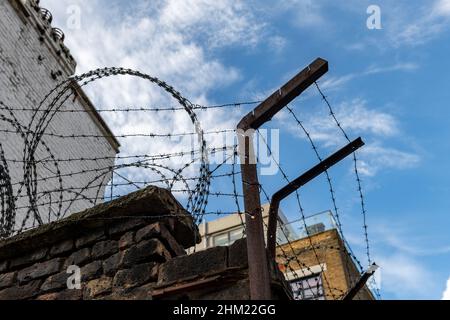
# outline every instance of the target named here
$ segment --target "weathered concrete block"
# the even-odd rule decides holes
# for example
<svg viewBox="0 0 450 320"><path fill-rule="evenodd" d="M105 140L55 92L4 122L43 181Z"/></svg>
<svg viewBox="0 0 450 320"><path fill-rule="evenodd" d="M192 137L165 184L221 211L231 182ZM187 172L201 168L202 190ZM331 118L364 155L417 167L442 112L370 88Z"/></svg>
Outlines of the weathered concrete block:
<svg viewBox="0 0 450 320"><path fill-rule="evenodd" d="M81 281L84 282L98 277L102 275L102 262L100 261L95 261L89 264L88 264L81 268L80 273L81 271Z"/></svg>
<svg viewBox="0 0 450 320"><path fill-rule="evenodd" d="M131 230L136 229L145 225L146 224L145 219L144 219L137 217L130 217L129 219L121 221L118 223L109 227L108 231L110 236L113 236L121 233L125 233Z"/></svg>
<svg viewBox="0 0 450 320"><path fill-rule="evenodd" d="M10 272L12 273L2 274L0 276L0 289L1 289L12 286L13 285L15 280L16 274L15 272Z"/></svg>
<svg viewBox="0 0 450 320"><path fill-rule="evenodd" d="M124 289L113 288L114 292L110 295L102 298L102 300L152 300L152 293L155 283L150 283L139 287Z"/></svg>
<svg viewBox="0 0 450 320"><path fill-rule="evenodd" d="M119 249L122 250L127 248L134 244L134 233L135 232L131 231L129 232L128 232L121 237L119 241Z"/></svg>
<svg viewBox="0 0 450 320"><path fill-rule="evenodd" d="M231 245L228 250L228 266L231 267L248 267L247 243L246 239L240 239L242 240L238 240Z"/></svg>
<svg viewBox="0 0 450 320"><path fill-rule="evenodd" d="M83 295L83 299L85 300L89 300L97 297L101 295L111 293L112 291L112 287L113 279L109 277L103 277L105 278L96 279L89 282L87 284L84 290Z"/></svg>
<svg viewBox="0 0 450 320"><path fill-rule="evenodd" d="M74 249L74 241L71 239L69 240L55 244L50 250L50 256L57 256L68 252Z"/></svg>
<svg viewBox="0 0 450 320"><path fill-rule="evenodd" d="M64 291L46 294L40 296L35 299L38 300L47 301L60 300L80 300L83 298L83 294L82 290L64 290Z"/></svg>
<svg viewBox="0 0 450 320"><path fill-rule="evenodd" d="M58 273L61 269L64 259L60 258L56 258L54 259L35 264L18 272L17 277L18 281L21 283L40 278L49 276L53 274Z"/></svg>
<svg viewBox="0 0 450 320"><path fill-rule="evenodd" d="M110 276L114 276L119 269L122 263L123 254L124 253L120 252L118 253L113 255L107 259L103 262L103 271L105 275Z"/></svg>
<svg viewBox="0 0 450 320"><path fill-rule="evenodd" d="M90 230L89 233L86 234L78 238L75 243L76 247L79 248L87 246L99 241L103 240L106 238L104 232L104 230L100 229L95 231Z"/></svg>
<svg viewBox="0 0 450 320"><path fill-rule="evenodd" d="M71 275L65 272L62 272L51 276L44 281L41 287L42 292L47 292L62 289L67 289L67 280Z"/></svg>
<svg viewBox="0 0 450 320"><path fill-rule="evenodd" d="M129 267L139 263L152 261L163 262L171 259L171 255L160 241L156 239L152 239L147 241L139 243L139 244L124 251L122 263L125 267Z"/></svg>
<svg viewBox="0 0 450 320"><path fill-rule="evenodd" d="M227 247L216 247L186 256L178 257L168 261L160 266L158 284L180 280L185 278L223 270L227 268Z"/></svg>
<svg viewBox="0 0 450 320"><path fill-rule="evenodd" d="M220 300L241 301L245 301L250 300L250 294L249 283L248 279L238 281L231 286L226 286L222 288L210 288L210 290L205 290L200 294L189 297L194 300Z"/></svg>
<svg viewBox="0 0 450 320"><path fill-rule="evenodd" d="M160 236L160 225L159 223L156 223L149 225L136 231L136 242L140 242L143 240L151 239Z"/></svg>
<svg viewBox="0 0 450 320"><path fill-rule="evenodd" d="M110 256L118 252L118 242L114 240L109 240L105 241L99 242L94 245L92 249L92 258L95 259L100 259L105 257Z"/></svg>
<svg viewBox="0 0 450 320"><path fill-rule="evenodd" d="M0 272L4 272L7 271L9 263L7 262L9 261L4 261L0 262Z"/></svg>
<svg viewBox="0 0 450 320"><path fill-rule="evenodd" d="M167 249L172 252L172 256L179 256L187 254L184 249L176 240L164 225L160 223L155 223L145 227L141 229L136 232L136 243L146 239L156 238L160 238L166 245Z"/></svg>
<svg viewBox="0 0 450 320"><path fill-rule="evenodd" d="M85 264L91 260L91 249L89 248L83 248L71 254L67 260L66 261L64 265L66 267L73 265L81 266Z"/></svg>
<svg viewBox="0 0 450 320"><path fill-rule="evenodd" d="M41 248L31 253L27 254L24 255L14 259L10 262L10 268L14 268L19 267L37 262L41 260L46 256L48 252L48 248Z"/></svg>
<svg viewBox="0 0 450 320"><path fill-rule="evenodd" d="M0 291L0 300L23 300L31 298L35 296L39 293L39 289L42 282L41 280L35 280L28 283L22 286L14 286Z"/></svg>
<svg viewBox="0 0 450 320"><path fill-rule="evenodd" d="M185 249L189 248L193 246L197 243L200 243L201 239L198 228L192 220L188 219L171 218L164 221L164 223L172 234L176 239L178 243L182 245Z"/></svg>
<svg viewBox="0 0 450 320"><path fill-rule="evenodd" d="M123 289L131 288L139 286L151 281L156 281L158 277L158 265L153 262L144 264L137 265L132 268L118 271L114 278L113 286L116 288Z"/></svg>

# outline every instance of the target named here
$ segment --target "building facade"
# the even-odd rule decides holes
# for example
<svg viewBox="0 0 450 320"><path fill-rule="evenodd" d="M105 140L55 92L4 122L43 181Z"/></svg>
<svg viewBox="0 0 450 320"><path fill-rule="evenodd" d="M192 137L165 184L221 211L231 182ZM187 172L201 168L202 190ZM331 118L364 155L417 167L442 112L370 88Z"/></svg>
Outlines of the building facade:
<svg viewBox="0 0 450 320"><path fill-rule="evenodd" d="M199 225L199 228L202 241L194 248L190 248L189 252L199 251L218 246L225 246L233 244L236 241L245 237L245 216L242 214L233 214L219 219L203 223ZM293 239L297 239L294 231L287 223L287 219L281 210L279 212L279 219L277 235L277 239L284 239L281 241L286 242L286 238ZM269 206L267 203L263 208L264 233L266 236L268 220Z"/></svg>
<svg viewBox="0 0 450 320"><path fill-rule="evenodd" d="M37 184L35 191L38 216L30 210L30 198L24 184L24 155L34 128L31 123L42 116L46 106L41 106L40 111L36 111L41 101L60 83L74 74L76 63L69 50L64 44L64 35L61 30L51 26L52 16L48 10L40 7L38 0L1 0L0 5L0 153L0 192L3 199L10 199L2 202L0 226L0 237L10 235L14 230L35 226L39 224L55 220L67 215L90 207L101 201L111 175L110 171L119 150L119 143L82 90L77 84L73 83L71 96L63 104L61 110L72 110L76 112L56 112L44 133L35 153L34 173ZM100 137L93 139L70 139L71 135L82 134ZM79 159L99 159L95 161L83 161ZM10 224L12 216L15 224Z"/></svg>
<svg viewBox="0 0 450 320"><path fill-rule="evenodd" d="M308 237L296 240L277 247L277 261L279 269L284 273L286 280L290 282L294 295L294 299L305 300L335 300L342 299L349 290L357 283L361 276L352 257L349 253L336 228L312 234ZM366 286L353 298L356 300L373 300L374 297L371 291Z"/></svg>
<svg viewBox="0 0 450 320"><path fill-rule="evenodd" d="M337 229L332 213L328 210L290 223L280 210L277 235L276 262L279 270L283 272L285 279L290 283L295 300L340 300L357 283L361 275L357 267L355 258L350 254ZM189 252L199 251L214 247L230 245L245 236L243 223L244 215L235 214L213 221L204 223L199 226L202 242ZM373 300L374 296L366 286L355 296L356 300ZM265 226L267 225L269 207L267 203L263 208L263 218Z"/></svg>

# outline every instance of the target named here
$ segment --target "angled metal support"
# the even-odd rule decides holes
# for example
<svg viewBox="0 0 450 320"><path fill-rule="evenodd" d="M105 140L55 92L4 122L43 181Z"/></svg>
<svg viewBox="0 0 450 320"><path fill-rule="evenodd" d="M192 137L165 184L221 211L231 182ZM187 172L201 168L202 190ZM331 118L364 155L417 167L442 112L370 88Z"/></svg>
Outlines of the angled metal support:
<svg viewBox="0 0 450 320"><path fill-rule="evenodd" d="M244 204L246 215L246 223L249 273L250 297L254 300L267 300L271 299L270 279L269 268L265 245L263 223L261 211L260 194L257 172L256 158L254 154L253 145L253 131L259 128L268 121L284 107L298 96L328 71L328 62L318 57L313 63L303 70L282 87L274 93L240 121L237 127L237 131L241 164L241 171L243 187Z"/></svg>
<svg viewBox="0 0 450 320"><path fill-rule="evenodd" d="M312 168L297 178L275 193L272 197L269 212L269 217L267 233L267 247L270 261L275 261L276 239L276 234L279 206L281 201L288 196L327 170L331 167L347 157L358 149L365 145L361 138L358 138Z"/></svg>
<svg viewBox="0 0 450 320"><path fill-rule="evenodd" d="M354 298L357 294L365 285L369 279L376 271L379 267L374 263L369 268L361 277L352 289L346 294L342 300L346 301L347 300L353 300Z"/></svg>

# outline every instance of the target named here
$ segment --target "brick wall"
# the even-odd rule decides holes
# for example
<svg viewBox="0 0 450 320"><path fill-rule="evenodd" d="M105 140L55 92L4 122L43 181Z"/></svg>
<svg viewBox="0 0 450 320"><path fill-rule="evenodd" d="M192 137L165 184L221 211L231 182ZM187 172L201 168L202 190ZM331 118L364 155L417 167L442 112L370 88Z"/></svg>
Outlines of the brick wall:
<svg viewBox="0 0 450 320"><path fill-rule="evenodd" d="M192 223L192 218L175 199L169 191L155 187L150 187L117 200L75 214L66 219L51 223L0 242L0 299L74 300L109 299L117 300L172 299L229 299L244 300L249 298L246 240L239 241L229 247L219 247L186 256L185 250L200 241L198 230ZM68 267L75 265L80 268L81 289L69 290L66 284L69 278ZM273 274L273 297L280 299L287 299L286 287L279 274Z"/></svg>
<svg viewBox="0 0 450 320"><path fill-rule="evenodd" d="M285 264L285 258L282 250L288 254L295 254L297 258L290 261L290 268L286 268L285 272L290 272L291 269L296 270L299 277L303 277L303 271L306 276L312 275L309 272L322 272L322 280L326 300L334 300L342 298L344 294L349 291L360 277L359 273L336 229L332 229L318 234L313 235L309 238L300 239L277 249L277 261L281 267ZM366 287L358 293L354 300L371 300L375 298Z"/></svg>
<svg viewBox="0 0 450 320"><path fill-rule="evenodd" d="M22 108L35 109L43 98L59 83L74 73L75 62L61 40L53 38L51 26L43 20L41 14L32 7L33 1L27 1L24 6L20 0L1 0L0 5L0 102L12 109ZM80 158L104 158L94 162L59 162L59 169L62 175L85 170L91 171L70 177L66 176L63 180L63 188L83 188L99 174L93 170L102 168L105 175L101 177L84 192L85 197L79 197L74 203L64 202L62 212L68 214L93 206L93 202L86 199L94 199L98 194L103 197L104 187L111 177L107 169L113 165L118 146L110 139L66 139L44 136L43 140L47 145L56 159ZM17 133L17 128L10 122L16 120L25 132L30 123L32 111L17 111L9 112L0 104L0 144L5 153L14 193L17 198L16 204L18 220L16 227L20 227L21 220L27 213L28 200L24 188L20 189L18 183L23 180L23 154L25 145L23 137ZM74 113L57 113L45 132L64 135L81 134L103 136L107 130L91 112L78 112ZM59 198L59 182L57 178L51 178L38 186L38 192L43 196L38 199L38 204L48 203ZM69 99L64 103L63 108L74 110L85 110L93 107L84 97L81 90L78 97ZM44 165L38 163L37 168L38 178L54 177L57 169L51 161ZM50 220L56 219L52 212L59 211L56 205L40 205L40 212ZM49 158L50 154L41 143L36 153L36 160ZM64 199L71 199L75 195L64 193ZM54 79L52 75L60 72L61 75ZM26 227L33 225L31 219L27 222ZM100 185L94 189L92 185Z"/></svg>

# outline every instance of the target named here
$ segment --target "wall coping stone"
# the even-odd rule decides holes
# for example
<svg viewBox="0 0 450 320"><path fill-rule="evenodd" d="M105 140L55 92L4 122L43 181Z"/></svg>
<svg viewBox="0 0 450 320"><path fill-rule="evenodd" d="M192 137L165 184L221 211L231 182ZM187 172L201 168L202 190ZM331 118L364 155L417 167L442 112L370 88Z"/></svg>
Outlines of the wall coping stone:
<svg viewBox="0 0 450 320"><path fill-rule="evenodd" d="M73 214L68 217L22 233L7 239L0 241L0 261L16 257L40 248L58 243L71 238L86 234L88 230L103 228L115 224L119 221L124 221L128 218L143 219L150 224L163 219L170 220L170 227L173 237L185 248L189 248L202 240L197 227L193 222L193 218L174 197L169 190L153 186L143 189L107 203L101 204L83 211Z"/></svg>

